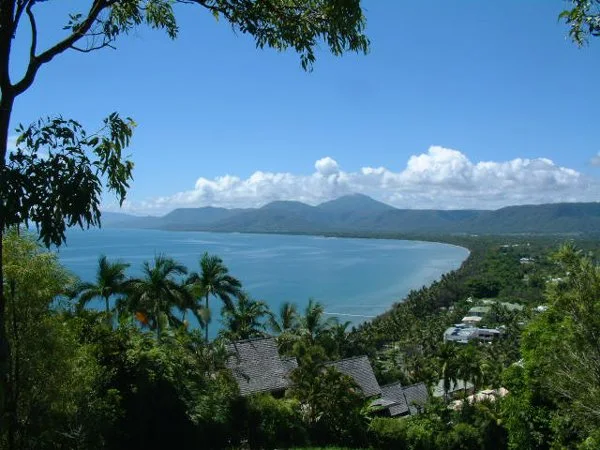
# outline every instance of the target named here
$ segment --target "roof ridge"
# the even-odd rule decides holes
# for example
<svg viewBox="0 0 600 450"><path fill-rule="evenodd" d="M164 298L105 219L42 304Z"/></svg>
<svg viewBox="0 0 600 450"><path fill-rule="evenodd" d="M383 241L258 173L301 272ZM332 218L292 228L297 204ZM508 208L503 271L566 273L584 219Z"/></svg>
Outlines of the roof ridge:
<svg viewBox="0 0 600 450"><path fill-rule="evenodd" d="M235 345L237 344L250 342L264 340L273 340L277 339L273 336L268 336L266 337L256 337L239 340L233 341L228 342L226 345Z"/></svg>
<svg viewBox="0 0 600 450"><path fill-rule="evenodd" d="M345 358L339 360L331 361L325 364L333 364L341 362L354 360L356 359L367 358L368 360L368 356L366 355L359 355L361 356L357 356Z"/></svg>

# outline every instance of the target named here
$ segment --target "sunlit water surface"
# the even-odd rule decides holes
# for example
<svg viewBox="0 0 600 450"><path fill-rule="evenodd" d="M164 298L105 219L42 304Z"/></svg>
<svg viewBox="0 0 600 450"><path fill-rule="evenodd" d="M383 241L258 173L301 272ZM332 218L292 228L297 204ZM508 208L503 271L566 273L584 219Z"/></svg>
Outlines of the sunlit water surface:
<svg viewBox="0 0 600 450"><path fill-rule="evenodd" d="M366 239L332 238L305 236L194 232L176 232L149 230L110 229L72 230L67 235L68 243L59 250L59 258L65 266L85 281L94 281L99 255L104 254L112 260L120 259L131 264L127 275L139 276L142 263L162 253L175 259L195 272L199 270L198 260L205 251L220 256L233 275L242 281L244 288L255 298L263 300L276 312L283 301L294 301L302 308L312 297L324 303L327 313L356 324L382 313L409 292L440 278L442 274L459 267L469 254L466 249L444 244L413 241Z"/></svg>

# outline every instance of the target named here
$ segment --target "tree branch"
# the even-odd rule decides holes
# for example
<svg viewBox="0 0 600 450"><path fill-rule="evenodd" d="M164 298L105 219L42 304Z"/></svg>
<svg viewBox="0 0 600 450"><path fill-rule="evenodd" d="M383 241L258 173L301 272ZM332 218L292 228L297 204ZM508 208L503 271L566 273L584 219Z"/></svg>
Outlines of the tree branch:
<svg viewBox="0 0 600 450"><path fill-rule="evenodd" d="M21 94L31 86L40 67L44 64L49 62L57 55L72 47L78 41L85 36L95 22L101 11L111 6L119 0L95 0L89 11L87 16L83 23L71 34L67 37L53 46L41 53L40 55L31 57L25 74L21 80L14 85L15 96Z"/></svg>
<svg viewBox="0 0 600 450"><path fill-rule="evenodd" d="M30 61L34 59L37 45L37 27L34 14L32 13L31 8L34 2L33 1L26 7L26 13L29 18L30 23L31 27L31 36L30 57Z"/></svg>
<svg viewBox="0 0 600 450"><path fill-rule="evenodd" d="M17 7L14 18L13 22L13 26L11 32L13 37L17 30L20 19L23 13L27 8L31 7L36 0L18 0L17 3Z"/></svg>
<svg viewBox="0 0 600 450"><path fill-rule="evenodd" d="M70 48L76 51L83 53L89 53L93 51L98 50L105 48L117 49L116 48L116 47L112 45L108 42L102 42L104 43L98 45L85 48L78 47L74 45L73 44Z"/></svg>

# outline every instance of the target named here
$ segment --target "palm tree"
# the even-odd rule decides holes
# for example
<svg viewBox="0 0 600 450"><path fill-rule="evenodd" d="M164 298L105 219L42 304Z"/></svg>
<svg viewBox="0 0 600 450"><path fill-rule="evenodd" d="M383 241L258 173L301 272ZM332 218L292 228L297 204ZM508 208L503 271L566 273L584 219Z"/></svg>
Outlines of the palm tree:
<svg viewBox="0 0 600 450"><path fill-rule="evenodd" d="M150 327L156 330L158 339L160 339L162 328L166 326L171 322L180 323L173 313L173 307L181 308L186 302L185 300L189 293L185 286L177 281L175 277L187 274L187 268L172 259L161 255L155 257L153 266L148 262L143 263L143 279L132 280L131 294L126 307L133 313L141 313L149 319Z"/></svg>
<svg viewBox="0 0 600 450"><path fill-rule="evenodd" d="M272 315L269 321L269 327L274 333L281 334L296 331L299 325L299 318L296 304L289 302L285 302L280 306L278 318L276 315Z"/></svg>
<svg viewBox="0 0 600 450"><path fill-rule="evenodd" d="M328 331L330 339L333 344L334 351L334 355L338 358L344 358L346 355L347 349L349 345L348 338L349 335L348 328L351 324L350 320L339 324L337 320L331 322L332 323Z"/></svg>
<svg viewBox="0 0 600 450"><path fill-rule="evenodd" d="M335 318L324 319L325 314L324 307L321 303L311 298L304 312L304 315L300 317L300 330L301 334L308 337L310 341L314 341L328 331L331 326L337 322Z"/></svg>
<svg viewBox="0 0 600 450"><path fill-rule="evenodd" d="M277 340L279 351L283 354L289 354L298 338L298 333L300 325L299 316L296 304L289 302L284 302L280 306L278 315L272 314L269 320L269 327L271 331L277 335Z"/></svg>
<svg viewBox="0 0 600 450"><path fill-rule="evenodd" d="M236 303L230 305L226 304L223 309L223 319L226 329L222 334L231 341L264 336L264 331L266 327L265 319L272 315L266 303L252 299L247 293L239 292Z"/></svg>
<svg viewBox="0 0 600 450"><path fill-rule="evenodd" d="M448 402L448 393L452 386L456 385L457 381L456 347L452 343L447 342L442 345L439 351L438 357L440 362L439 376L443 380L444 396L444 400Z"/></svg>
<svg viewBox="0 0 600 450"><path fill-rule="evenodd" d="M222 259L215 255L204 254L200 260L200 266L201 270L200 274L194 273L188 278L188 282L197 286L197 293L204 297L205 301L205 325L205 339L208 343L208 325L210 320L209 311L209 297L214 296L220 298L223 302L226 308L233 309L232 297L236 297L240 293L241 287L241 282L229 274L228 268L223 263Z"/></svg>
<svg viewBox="0 0 600 450"><path fill-rule="evenodd" d="M456 371L457 377L463 379L464 396L466 399L467 389L467 384L469 381L473 383L474 389L476 391L481 382L482 376L482 364L480 360L480 356L476 349L473 345L469 345L461 349L456 356Z"/></svg>
<svg viewBox="0 0 600 450"><path fill-rule="evenodd" d="M110 263L105 255L101 255L98 261L98 268L96 274L96 282L92 283L86 282L78 284L75 288L74 294L79 297L79 307L82 308L93 299L99 297L104 299L105 303L105 309L108 322L110 322L111 317L110 298L115 295L124 294L127 292L128 282L126 278L125 271L129 266L129 264L118 261Z"/></svg>

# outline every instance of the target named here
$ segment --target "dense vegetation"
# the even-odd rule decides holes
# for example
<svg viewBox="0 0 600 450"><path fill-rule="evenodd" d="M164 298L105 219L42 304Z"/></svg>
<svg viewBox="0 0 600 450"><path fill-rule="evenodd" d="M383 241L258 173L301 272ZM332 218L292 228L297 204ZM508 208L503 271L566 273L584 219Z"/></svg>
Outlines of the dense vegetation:
<svg viewBox="0 0 600 450"><path fill-rule="evenodd" d="M127 263L99 258L97 280L78 281L59 265L55 255L44 251L30 238L11 233L4 238L5 289L8 301L7 329L13 351L9 369L14 388L7 394L10 416L0 441L6 448L276 448L312 445L390 448L597 448L599 441L598 415L600 410L598 348L600 275L592 257L566 244L552 259L549 254L557 248L555 241L460 238L472 251L462 267L429 286L410 293L405 301L395 305L388 313L356 329L324 317L322 305L312 299L304 309L287 303L275 314L262 302L252 298L217 256L199 255L199 273L193 273L164 255L144 264L141 279L126 277ZM506 387L510 393L505 398L452 407L450 395L431 399L421 414L399 419L381 417L360 394L352 380L324 364L330 360L368 353L381 384L399 380L406 384L423 381L431 386L442 378L445 388L460 379L473 383L476 389ZM283 397L268 394L240 397L236 382L226 367L226 341L275 334L282 354L296 356L300 367L291 373L292 386ZM455 344L442 342L443 329L461 318L471 305L468 298L491 297L524 305L523 311L512 311L497 305L485 320L488 326L504 325L505 336L492 344ZM217 339L209 342L204 332L220 310L222 326ZM579 242L580 247L597 251L595 242ZM190 327L190 316L195 317L201 328ZM543 313L533 309L543 303L549 308Z"/></svg>
<svg viewBox="0 0 600 450"><path fill-rule="evenodd" d="M355 194L346 196L315 206L293 201L275 201L260 208L230 209L210 207L177 209L161 217L139 217L117 214L109 216L106 225L133 228L148 228L174 230L195 230L210 231L314 233L345 232L364 233L399 233L460 234L473 233L490 235L522 233L540 234L557 233L568 234L597 233L600 228L600 203L578 203L510 206L493 211L485 210L434 210L400 209L376 201L364 195Z"/></svg>

